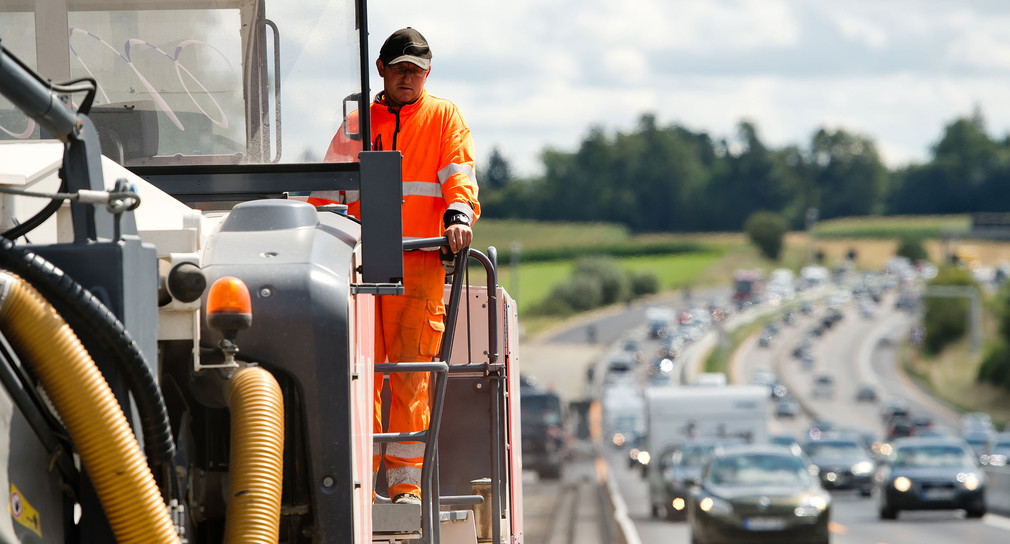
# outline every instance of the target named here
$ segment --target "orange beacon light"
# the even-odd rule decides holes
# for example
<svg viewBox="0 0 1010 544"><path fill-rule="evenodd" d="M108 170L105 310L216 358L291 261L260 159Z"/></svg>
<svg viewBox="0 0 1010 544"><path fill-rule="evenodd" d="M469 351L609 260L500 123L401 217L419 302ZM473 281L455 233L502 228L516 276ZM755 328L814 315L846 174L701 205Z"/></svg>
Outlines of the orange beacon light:
<svg viewBox="0 0 1010 544"><path fill-rule="evenodd" d="M251 299L248 289L242 280L232 276L224 276L214 282L209 291L207 305L207 323L209 328L223 332L226 339L234 339L239 331L249 328L252 323Z"/></svg>

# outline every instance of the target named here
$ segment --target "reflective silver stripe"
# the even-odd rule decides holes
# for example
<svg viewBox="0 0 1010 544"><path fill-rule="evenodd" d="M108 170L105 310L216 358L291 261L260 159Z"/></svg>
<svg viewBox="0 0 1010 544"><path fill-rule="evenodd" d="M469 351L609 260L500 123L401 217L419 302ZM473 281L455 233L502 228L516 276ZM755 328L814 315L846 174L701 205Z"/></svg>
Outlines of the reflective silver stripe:
<svg viewBox="0 0 1010 544"><path fill-rule="evenodd" d="M403 196L423 196L441 198L442 196L441 190L439 185L433 182L414 181L412 182L403 182Z"/></svg>
<svg viewBox="0 0 1010 544"><path fill-rule="evenodd" d="M443 183L453 175L459 173L466 175L472 183L476 184L476 178L474 172L473 166L469 164L462 164L452 163L447 166L438 172L439 185Z"/></svg>
<svg viewBox="0 0 1010 544"><path fill-rule="evenodd" d="M410 467L398 467L396 468L390 468L386 470L386 476L388 487L404 484L420 487L420 482L421 472L420 468Z"/></svg>
<svg viewBox="0 0 1010 544"><path fill-rule="evenodd" d="M406 460L409 459L418 459L423 457L425 449L425 444L421 442L403 443L395 442L393 443L387 443L385 453L387 457L393 457Z"/></svg>
<svg viewBox="0 0 1010 544"><path fill-rule="evenodd" d="M448 205L448 210L461 212L465 214L470 220L471 224L473 223L473 217L474 213L472 209L468 204L461 202L454 202Z"/></svg>

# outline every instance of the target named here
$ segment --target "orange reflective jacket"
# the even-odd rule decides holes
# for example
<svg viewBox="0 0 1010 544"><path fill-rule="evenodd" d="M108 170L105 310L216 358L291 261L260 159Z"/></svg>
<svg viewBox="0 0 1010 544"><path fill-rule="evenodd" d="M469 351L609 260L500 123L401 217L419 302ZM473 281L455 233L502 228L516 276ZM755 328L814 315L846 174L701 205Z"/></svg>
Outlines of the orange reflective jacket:
<svg viewBox="0 0 1010 544"><path fill-rule="evenodd" d="M443 236L442 217L448 209L465 213L473 224L479 216L478 189L475 172L474 147L469 128L455 105L448 100L432 96L425 90L416 102L396 108L385 105L381 92L370 106L373 150L398 150L402 152L403 206L403 235L405 239ZM361 142L350 140L343 126L333 138L325 156L325 161L355 161L361 148ZM327 200L347 203L349 214L360 219L359 195L357 191L345 191L342 200L336 192L312 192L310 201L317 204ZM357 132L358 118L355 112L348 116L348 131Z"/></svg>

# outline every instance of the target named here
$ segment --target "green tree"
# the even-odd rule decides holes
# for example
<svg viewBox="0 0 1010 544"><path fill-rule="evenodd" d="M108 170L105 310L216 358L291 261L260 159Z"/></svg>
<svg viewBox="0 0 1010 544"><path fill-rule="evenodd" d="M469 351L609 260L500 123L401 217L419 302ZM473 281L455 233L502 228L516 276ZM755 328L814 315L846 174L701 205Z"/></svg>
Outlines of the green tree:
<svg viewBox="0 0 1010 544"><path fill-rule="evenodd" d="M913 262L924 260L928 260L928 253L923 245L921 237L915 236L905 236L899 240L899 244L896 250L896 255L902 257L906 258Z"/></svg>
<svg viewBox="0 0 1010 544"><path fill-rule="evenodd" d="M814 134L811 144L811 164L813 179L819 194L817 205L822 218L869 215L883 211L883 198L886 193L887 171L870 139L841 130L832 131L821 129Z"/></svg>
<svg viewBox="0 0 1010 544"><path fill-rule="evenodd" d="M759 249L764 256L772 260L778 260L780 255L784 236L787 231L787 223L781 215L772 212L762 211L754 212L747 220L744 229L750 239Z"/></svg>
<svg viewBox="0 0 1010 544"><path fill-rule="evenodd" d="M486 167L478 176L479 181L482 189L498 190L504 188L512 179L511 166L509 162L501 153L498 147L493 147L487 163Z"/></svg>
<svg viewBox="0 0 1010 544"><path fill-rule="evenodd" d="M966 298L924 297L924 307L923 324L926 331L926 337L924 346L927 352L935 354L940 352L949 344L958 340L964 336L967 331L970 309L969 302ZM929 286L968 286L977 287L969 271L965 268L954 266L942 266L934 279L930 281Z"/></svg>
<svg viewBox="0 0 1010 544"><path fill-rule="evenodd" d="M732 143L725 146L726 152L719 162L715 164L704 202L707 211L705 228L719 230L739 230L748 216L758 210L781 211L790 201L787 177L776 162L775 154L767 148L759 138L756 126L752 123L744 121L737 126L737 139Z"/></svg>
<svg viewBox="0 0 1010 544"><path fill-rule="evenodd" d="M972 116L959 118L946 126L940 139L932 148L932 158L928 163L910 166L895 173L892 190L887 199L888 211L892 213L911 214L932 213L945 214L984 211L1010 211L1010 148L1006 139L1002 142L994 141L986 132L984 117L977 109Z"/></svg>
<svg viewBox="0 0 1010 544"><path fill-rule="evenodd" d="M998 337L984 357L978 371L977 381L990 383L1010 390L1010 284L1005 282L999 294L1002 300L998 331Z"/></svg>
<svg viewBox="0 0 1010 544"><path fill-rule="evenodd" d="M600 304L605 305L628 300L631 294L630 276L613 257L598 255L579 258L576 262L573 274L577 277L582 276L594 278L601 286Z"/></svg>

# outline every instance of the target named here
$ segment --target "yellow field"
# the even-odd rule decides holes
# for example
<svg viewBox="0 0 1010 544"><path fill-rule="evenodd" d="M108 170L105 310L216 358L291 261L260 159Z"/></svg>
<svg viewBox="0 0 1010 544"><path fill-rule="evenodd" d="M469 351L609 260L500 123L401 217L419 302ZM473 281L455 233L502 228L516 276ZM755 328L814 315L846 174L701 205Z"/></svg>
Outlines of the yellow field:
<svg viewBox="0 0 1010 544"><path fill-rule="evenodd" d="M866 268L879 268L885 264L888 258L894 256L898 242L893 240L869 239L828 239L816 241L814 245L815 251L819 249L825 253L827 265L843 259L852 248L857 251L857 265ZM974 240L947 243L937 240L927 240L924 244L932 262L939 264L946 260L946 256L957 250L974 255L981 266L993 266L1003 263L1010 263L1010 242ZM786 236L786 244L789 248L805 250L809 239L805 233L791 233Z"/></svg>

